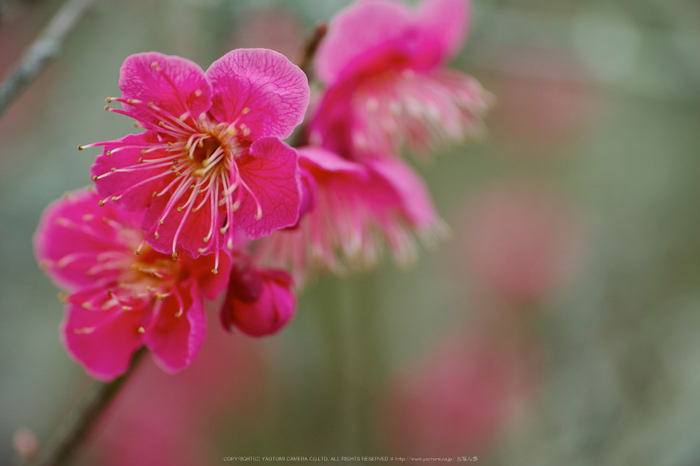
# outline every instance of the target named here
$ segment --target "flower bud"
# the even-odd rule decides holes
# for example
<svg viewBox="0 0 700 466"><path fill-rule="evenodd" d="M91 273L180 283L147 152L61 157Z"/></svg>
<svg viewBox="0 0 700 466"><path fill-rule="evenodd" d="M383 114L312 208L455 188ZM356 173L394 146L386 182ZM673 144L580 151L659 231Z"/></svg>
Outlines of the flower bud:
<svg viewBox="0 0 700 466"><path fill-rule="evenodd" d="M247 267L242 270L237 268L232 271L228 290L221 314L221 320L224 327L230 331L233 325L248 336L263 336L276 333L287 324L294 314L296 306L295 295L291 289L292 279L290 275L283 271L274 269L255 269L251 267Z"/></svg>

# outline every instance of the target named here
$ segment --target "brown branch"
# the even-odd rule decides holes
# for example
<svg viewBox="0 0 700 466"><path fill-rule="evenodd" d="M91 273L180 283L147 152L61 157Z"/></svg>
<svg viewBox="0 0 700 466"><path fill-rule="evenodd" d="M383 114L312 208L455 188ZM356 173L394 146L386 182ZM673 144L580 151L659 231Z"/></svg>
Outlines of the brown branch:
<svg viewBox="0 0 700 466"><path fill-rule="evenodd" d="M62 421L52 435L27 462L27 466L57 466L65 463L71 458L105 410L134 371L146 350L142 347L133 357L129 370L123 375L109 383L94 381L77 406Z"/></svg>
<svg viewBox="0 0 700 466"><path fill-rule="evenodd" d="M49 63L59 55L62 43L69 32L73 29L88 7L92 4L94 0L68 0L56 14L48 25L41 33L24 54L18 65L0 86L0 118L21 93L43 70Z"/></svg>
<svg viewBox="0 0 700 466"><path fill-rule="evenodd" d="M316 25L312 34L306 41L303 47L299 62L299 66L306 75L310 86L314 81L313 68L313 64L316 53L319 46L327 32L327 24L323 22ZM297 127L292 135L287 142L293 147L300 147L307 144L305 130L306 122Z"/></svg>
<svg viewBox="0 0 700 466"><path fill-rule="evenodd" d="M307 76L310 83L313 78L313 72L312 67L314 58L317 50L320 44L327 32L327 23L321 22L315 27L312 35L307 40L303 47L301 60L299 62L299 66Z"/></svg>

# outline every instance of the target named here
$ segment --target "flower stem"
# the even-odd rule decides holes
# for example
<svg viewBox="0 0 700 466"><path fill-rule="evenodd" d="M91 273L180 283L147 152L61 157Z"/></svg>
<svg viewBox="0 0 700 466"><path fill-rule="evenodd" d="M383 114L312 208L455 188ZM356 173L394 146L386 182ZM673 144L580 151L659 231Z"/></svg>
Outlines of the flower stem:
<svg viewBox="0 0 700 466"><path fill-rule="evenodd" d="M130 367L125 374L110 382L93 382L75 409L68 413L50 437L28 461L26 466L51 466L65 464L73 455L119 391L133 373L146 350L142 348L133 355Z"/></svg>

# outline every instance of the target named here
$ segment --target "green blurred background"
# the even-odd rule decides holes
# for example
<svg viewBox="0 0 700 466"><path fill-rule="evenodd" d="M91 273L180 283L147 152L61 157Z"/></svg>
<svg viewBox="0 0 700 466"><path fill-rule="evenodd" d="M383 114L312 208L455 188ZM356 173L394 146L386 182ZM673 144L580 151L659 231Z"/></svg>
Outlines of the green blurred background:
<svg viewBox="0 0 700 466"><path fill-rule="evenodd" d="M700 3L689 0L474 0L471 33L453 66L474 76L497 97L482 138L445 151L430 162L416 164L433 194L437 209L452 228L452 239L422 253L413 267L400 272L387 257L377 271L340 278L324 277L310 284L300 298L296 317L281 334L260 341L219 331L215 304L209 312L213 345L201 368L169 378L146 365L137 384L113 408L78 460L83 464L139 464L113 453L144 444L163 461L176 450L183 464L219 464L224 456L360 455L475 456L485 465L700 465L700 169ZM63 350L57 329L63 314L57 291L35 264L31 239L43 208L66 191L87 185L95 153L76 151L76 145L120 137L133 130L129 119L101 111L106 97L118 95L118 69L129 54L152 50L185 56L204 67L235 47L274 47L294 60L316 21L326 20L350 2L335 0L99 0L65 41L63 53L0 119L0 464L13 462L12 435L23 426L43 440L84 391L90 380ZM0 20L0 76L6 75L62 2L4 0ZM172 406L159 399L174 392Z"/></svg>

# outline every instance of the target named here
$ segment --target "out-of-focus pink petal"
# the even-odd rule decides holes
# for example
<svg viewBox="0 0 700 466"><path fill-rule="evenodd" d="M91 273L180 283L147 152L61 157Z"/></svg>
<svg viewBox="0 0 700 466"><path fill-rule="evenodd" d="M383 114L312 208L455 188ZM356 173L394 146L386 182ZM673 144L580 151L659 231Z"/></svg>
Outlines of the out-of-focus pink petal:
<svg viewBox="0 0 700 466"><path fill-rule="evenodd" d="M464 261L471 269L482 290L487 290L514 304L527 304L541 299L567 282L581 265L584 238L583 219L578 216L578 210L566 202L564 196L541 185L520 182L500 185L486 191L473 201L465 216L466 231L463 242Z"/></svg>
<svg viewBox="0 0 700 466"><path fill-rule="evenodd" d="M365 60L368 55L377 53L387 48L387 44L400 38L412 21L411 11L403 4L395 1L383 0L368 0L354 3L336 15L329 25L329 32L319 47L316 57L316 71L319 79L327 85L335 83L348 68L356 66L360 60Z"/></svg>
<svg viewBox="0 0 700 466"><path fill-rule="evenodd" d="M385 244L389 246L397 263L405 266L416 257L414 234L429 245L443 237L446 230L444 224L435 212L428 194L415 174L406 165L378 162L376 171L371 160L364 164L348 161L330 152L316 148L300 148L300 165L313 176L317 186L316 207L301 220L297 229L276 232L262 242L255 255L258 259L273 266L291 269L297 282L303 282L307 271L328 270L341 274L348 269L358 270L376 265Z"/></svg>
<svg viewBox="0 0 700 466"><path fill-rule="evenodd" d="M456 333L452 335L442 335L440 343L434 349L393 381L383 403L382 423L390 454L406 454L418 456L457 456L468 450L472 456L493 442L507 425L516 407L532 396L531 377L537 368L536 349L515 344L509 340L501 341L502 335L472 339L467 335Z"/></svg>
<svg viewBox="0 0 700 466"><path fill-rule="evenodd" d="M287 324L294 314L296 306L296 301L292 288L292 279L290 275L280 270L268 269L257 271L246 270L242 278L251 283L249 275L257 275L255 281L258 285L257 294L252 300L250 296L241 296L240 291L242 283L237 273L231 275L231 284L221 312L222 325L229 330L232 325L250 336L264 336L278 332Z"/></svg>
<svg viewBox="0 0 700 466"><path fill-rule="evenodd" d="M218 120L233 123L246 135L246 131L250 131L249 135L252 140L265 136L288 137L296 126L302 122L308 105L310 92L305 74L280 53L264 49L238 49L230 52L212 64L207 71L207 76L212 83L214 90L211 112Z"/></svg>
<svg viewBox="0 0 700 466"><path fill-rule="evenodd" d="M312 211L316 203L316 184L312 175L305 169L300 166L301 184L300 182L301 190L301 198L299 210L299 215L296 223L288 228L292 229L297 228L300 220L308 213Z"/></svg>
<svg viewBox="0 0 700 466"><path fill-rule="evenodd" d="M91 173L97 189L104 200L119 195L115 202L121 207L136 211L146 209L152 200L152 192L160 192L166 179L174 177L174 173L163 176L157 176L168 170L163 168L162 163L152 162L161 157L167 156L165 149L151 150L152 146L162 145L155 130L136 135L128 135L121 139L112 141L104 146L103 154L97 157L94 164L91 168ZM158 167L151 170L146 169L150 165Z"/></svg>
<svg viewBox="0 0 700 466"><path fill-rule="evenodd" d="M268 235L275 230L296 224L299 214L300 200L300 178L296 151L277 139L272 137L259 139L251 145L249 153L238 161L240 176L245 186L238 186L241 202L233 222L248 238L253 239Z"/></svg>
<svg viewBox="0 0 700 466"><path fill-rule="evenodd" d="M125 111L136 118L157 125L166 115L176 119L185 114L194 118L207 111L211 104L211 87L201 68L196 64L186 59L176 56L169 56L156 52L148 52L132 55L125 60L121 68L119 87L123 94L123 99L136 99L141 102L134 106L124 104Z"/></svg>
<svg viewBox="0 0 700 466"><path fill-rule="evenodd" d="M95 378L106 381L111 380L125 372L128 368L134 351L142 345L142 336L137 329L142 325L143 313L136 311L125 312L119 307L103 310L86 309L77 303L68 306L66 319L61 325L61 332L64 343L72 357L83 366L86 371Z"/></svg>
<svg viewBox="0 0 700 466"><path fill-rule="evenodd" d="M411 224L419 228L432 224L439 220L429 193L421 178L411 169L409 165L397 159L387 158L375 158L367 162L368 169L375 173L385 180L397 193L405 215Z"/></svg>
<svg viewBox="0 0 700 466"><path fill-rule="evenodd" d="M309 139L312 144L320 145L346 157L360 160L369 156L396 154L404 144L417 152L425 152L435 146L453 141L460 141L480 133L483 129L482 118L491 101L491 96L475 79L463 73L443 68L419 71L395 71L373 75L372 79L344 81L331 87L324 95L309 125Z"/></svg>
<svg viewBox="0 0 700 466"><path fill-rule="evenodd" d="M468 31L470 19L470 0L423 0L419 6L417 13L422 24L427 28L433 31L435 35L441 43L444 55L442 59L447 59L456 53L462 45Z"/></svg>
<svg viewBox="0 0 700 466"><path fill-rule="evenodd" d="M309 146L298 149L300 164L308 165L309 163L318 168L324 172L335 173L342 172L354 174L361 176L365 176L365 171L362 165L358 163L350 161L341 157L335 153L319 147L312 146Z"/></svg>
<svg viewBox="0 0 700 466"><path fill-rule="evenodd" d="M205 333L205 316L202 301L198 287L193 282L173 288L171 295L163 300L162 307L157 316L146 330L144 341L152 352L155 359L163 369L169 372L175 372L188 366L201 347Z"/></svg>
<svg viewBox="0 0 700 466"><path fill-rule="evenodd" d="M125 239L116 237L115 232L102 220L105 216L112 218L118 214L115 207L107 205L103 207L98 206L99 196L91 189L83 189L69 194L49 205L42 216L40 223L34 238L35 253L40 264L57 284L71 290L91 284L95 280L87 272L95 266L101 254L109 253ZM134 215L124 213L127 225Z"/></svg>

